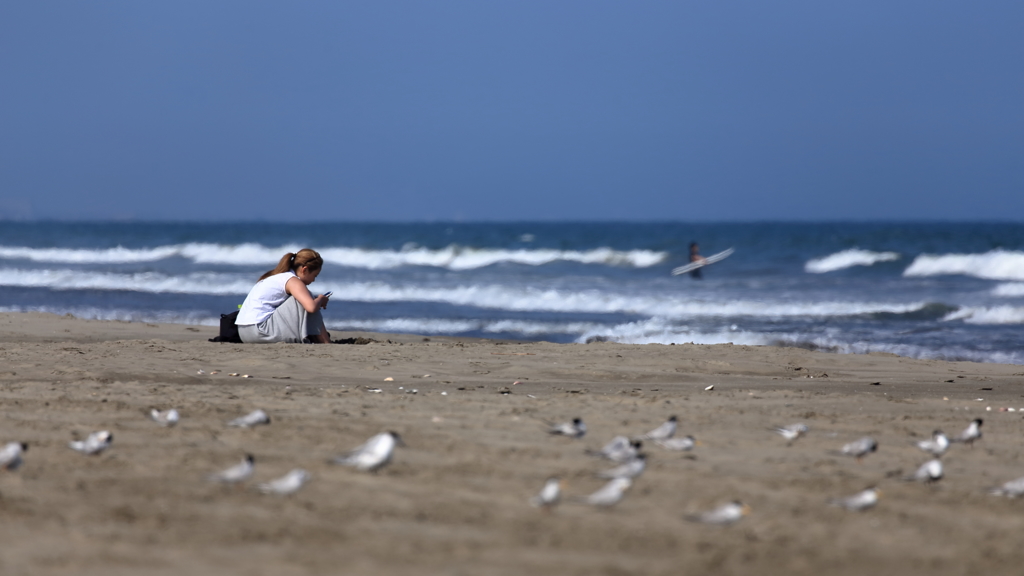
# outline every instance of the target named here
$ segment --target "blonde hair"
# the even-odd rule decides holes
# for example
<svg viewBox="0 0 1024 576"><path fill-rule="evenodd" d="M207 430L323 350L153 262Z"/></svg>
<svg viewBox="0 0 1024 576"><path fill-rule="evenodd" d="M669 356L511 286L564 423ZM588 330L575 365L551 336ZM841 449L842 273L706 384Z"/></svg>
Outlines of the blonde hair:
<svg viewBox="0 0 1024 576"><path fill-rule="evenodd" d="M304 248L295 253L288 253L283 256L275 268L262 275L259 279L261 281L273 275L291 271L295 271L304 266L311 272L315 272L321 269L323 264L323 260L317 252L308 248Z"/></svg>

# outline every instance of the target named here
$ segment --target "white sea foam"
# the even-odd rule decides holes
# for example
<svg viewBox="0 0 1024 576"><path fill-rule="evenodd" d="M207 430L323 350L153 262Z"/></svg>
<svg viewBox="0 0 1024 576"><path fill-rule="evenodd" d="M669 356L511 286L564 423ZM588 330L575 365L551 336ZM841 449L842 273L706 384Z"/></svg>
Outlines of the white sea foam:
<svg viewBox="0 0 1024 576"><path fill-rule="evenodd" d="M902 274L907 277L921 277L943 275L966 275L984 279L1001 280L1024 280L1024 252L997 249L981 254L971 254L919 255Z"/></svg>
<svg viewBox="0 0 1024 576"><path fill-rule="evenodd" d="M840 330L822 334L759 332L746 331L734 326L715 331L700 331L677 325L665 319L652 318L648 320L598 328L580 336L576 342L583 343L595 339L627 344L683 344L690 343L707 345L718 344L790 346L847 354L865 354L873 352L884 352L912 358L946 360L960 360L1014 364L1024 363L1024 352L983 351L967 349L959 346L929 347L880 341L846 341Z"/></svg>
<svg viewBox="0 0 1024 576"><path fill-rule="evenodd" d="M237 275L210 273L194 273L182 276L172 276L154 272L136 273L132 274L101 272L90 272L62 269L53 270L7 269L0 269L0 286L49 288L54 290L87 289L97 290L132 291L156 293L203 294L218 295L247 294L254 284L253 279L244 279Z"/></svg>
<svg viewBox="0 0 1024 576"><path fill-rule="evenodd" d="M648 250L621 251L605 247L582 251L545 249L515 250L461 247L453 245L439 250L407 245L403 250L376 250L348 247L328 247L319 251L325 262L340 266L369 269L389 269L405 266L425 266L446 268L450 270L471 270L502 263L539 266L558 261L611 266L643 268L658 264L667 258L668 253ZM297 251L302 246L294 245L267 247L253 243L222 245L206 243L188 243L150 248L133 249L120 247L103 249L36 248L0 246L0 259L22 259L44 263L105 264L151 262L176 257L188 259L199 264L210 264L259 266L274 266L284 253Z"/></svg>
<svg viewBox="0 0 1024 576"><path fill-rule="evenodd" d="M1024 297L1024 283L1014 282L1002 283L994 287L992 291L993 295L1001 297Z"/></svg>
<svg viewBox="0 0 1024 576"><path fill-rule="evenodd" d="M691 298L684 295L662 295L607 292L598 290L566 290L504 285L465 285L433 287L412 285L394 285L378 282L336 283L326 280L316 285L319 290L332 290L334 301L371 302L434 302L499 310L586 313L623 313L681 318L692 317L739 316L776 317L824 317L859 315L883 312L904 313L919 310L927 303L897 303L848 301L806 302L743 300L710 301ZM193 273L181 276L171 276L154 272L132 274L67 270L0 269L0 286L35 287L63 290L72 289L121 290L157 293L228 295L246 295L254 284L249 275L216 273Z"/></svg>
<svg viewBox="0 0 1024 576"><path fill-rule="evenodd" d="M210 313L198 311L132 310L90 307L27 306L0 306L0 313L42 312L61 315L70 314L77 318L93 320L105 320L129 322L150 322L218 326L219 319L211 317Z"/></svg>
<svg viewBox="0 0 1024 576"><path fill-rule="evenodd" d="M565 334L574 335L597 328L600 324L592 323L528 321L514 320L455 320L439 318L395 318L391 319L339 319L326 321L331 329L371 331L380 332L422 334L456 334L472 332L481 332L491 334L510 334L524 336L535 336L545 334Z"/></svg>
<svg viewBox="0 0 1024 576"><path fill-rule="evenodd" d="M893 252L876 252L854 248L838 252L825 257L809 260L805 265L805 272L820 274L848 268L855 266L870 266L876 263L896 260L900 259L900 254Z"/></svg>
<svg viewBox="0 0 1024 576"><path fill-rule="evenodd" d="M1002 324L1024 324L1024 307L1006 306L995 306L993 307L962 307L957 310L946 315L941 319L945 321L962 320L966 323L983 325Z"/></svg>

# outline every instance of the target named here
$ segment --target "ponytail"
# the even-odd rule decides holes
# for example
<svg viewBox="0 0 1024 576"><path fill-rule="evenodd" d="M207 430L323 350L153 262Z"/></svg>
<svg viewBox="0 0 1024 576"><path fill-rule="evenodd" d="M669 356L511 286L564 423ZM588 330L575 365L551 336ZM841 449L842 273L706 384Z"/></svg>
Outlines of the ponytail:
<svg viewBox="0 0 1024 576"><path fill-rule="evenodd" d="M308 248L304 248L295 253L288 253L283 256L274 269L263 274L259 279L259 282L273 275L284 273L290 271L294 271L301 267L305 266L312 272L319 271L322 267L323 261L320 255L315 251Z"/></svg>

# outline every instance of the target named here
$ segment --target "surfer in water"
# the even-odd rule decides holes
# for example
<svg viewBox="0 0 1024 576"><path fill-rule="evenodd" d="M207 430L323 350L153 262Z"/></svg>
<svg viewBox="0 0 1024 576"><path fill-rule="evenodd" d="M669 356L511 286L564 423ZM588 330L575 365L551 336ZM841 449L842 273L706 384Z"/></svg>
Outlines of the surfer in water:
<svg viewBox="0 0 1024 576"><path fill-rule="evenodd" d="M690 255L689 259L691 263L704 263L706 259L699 254L699 246L697 242L691 242L689 246L689 253ZM693 279L702 279L702 268L699 267L689 272Z"/></svg>

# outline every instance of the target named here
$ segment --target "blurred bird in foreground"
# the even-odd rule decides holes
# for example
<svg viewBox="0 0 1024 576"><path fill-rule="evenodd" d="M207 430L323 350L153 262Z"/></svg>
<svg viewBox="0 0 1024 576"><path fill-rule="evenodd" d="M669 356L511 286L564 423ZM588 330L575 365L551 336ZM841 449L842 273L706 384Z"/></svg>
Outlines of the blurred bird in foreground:
<svg viewBox="0 0 1024 576"><path fill-rule="evenodd" d="M248 479L252 476L254 469L254 458L252 454L247 454L240 463L226 469L220 472L209 475L208 480L216 482L231 484L242 482Z"/></svg>
<svg viewBox="0 0 1024 576"><path fill-rule="evenodd" d="M549 433L555 435L561 435L573 438L581 438L587 433L587 428L582 419L577 417L570 422L560 423L559 424L549 423Z"/></svg>
<svg viewBox="0 0 1024 576"><path fill-rule="evenodd" d="M964 431L959 435L949 440L952 442L965 443L973 447L974 441L980 439L982 436L981 427L983 423L983 419L979 418L972 421Z"/></svg>
<svg viewBox="0 0 1024 576"><path fill-rule="evenodd" d="M1024 495L1024 477L1021 477L1007 482L997 488L990 490L990 494L1012 498L1016 498Z"/></svg>
<svg viewBox="0 0 1024 576"><path fill-rule="evenodd" d="M164 411L159 411L153 408L150 413L150 418L160 425L166 427L173 427L180 421L180 413L175 409L171 409Z"/></svg>
<svg viewBox="0 0 1024 576"><path fill-rule="evenodd" d="M375 471L388 464L391 460L396 446L405 446L398 433L390 431L374 436L358 447L347 453L332 459L330 463L354 467L361 471Z"/></svg>
<svg viewBox="0 0 1024 576"><path fill-rule="evenodd" d="M114 436L108 431L99 431L91 434L83 441L75 441L69 442L69 447L74 450L83 454L90 455L96 455L107 449L111 444Z"/></svg>
<svg viewBox="0 0 1024 576"><path fill-rule="evenodd" d="M699 514L687 516L687 520L708 524L725 525L731 524L741 519L750 512L750 508L739 500L730 502L712 510Z"/></svg>
<svg viewBox="0 0 1024 576"><path fill-rule="evenodd" d="M642 440L662 441L673 437L677 430L677 416L673 415L669 417L667 421L647 433L637 437L637 439Z"/></svg>
<svg viewBox="0 0 1024 576"><path fill-rule="evenodd" d="M530 499L530 504L535 507L539 507L546 510L550 510L559 503L561 495L561 489L563 484L562 480L556 477L552 477L547 480L539 493Z"/></svg>
<svg viewBox="0 0 1024 576"><path fill-rule="evenodd" d="M4 469L12 471L20 467L23 462L22 457L22 453L28 450L28 444L19 442L10 442L0 449L0 469Z"/></svg>
<svg viewBox="0 0 1024 576"><path fill-rule="evenodd" d="M304 469L293 469L284 476L269 482L263 483L258 486L259 491L265 494L284 495L289 495L298 491L312 476Z"/></svg>
<svg viewBox="0 0 1024 576"><path fill-rule="evenodd" d="M875 487L870 487L849 497L829 499L829 504L847 509L853 511L862 511L870 508L876 505L882 493L881 490Z"/></svg>
<svg viewBox="0 0 1024 576"><path fill-rule="evenodd" d="M950 446L950 442L946 435L940 430L935 430L931 439L924 440L915 442L915 445L920 449L931 454L936 457L942 456Z"/></svg>
<svg viewBox="0 0 1024 576"><path fill-rule="evenodd" d="M626 462L635 458L642 444L639 440L631 441L625 436L616 436L598 451L590 450L585 451L587 454L607 459L619 463Z"/></svg>

